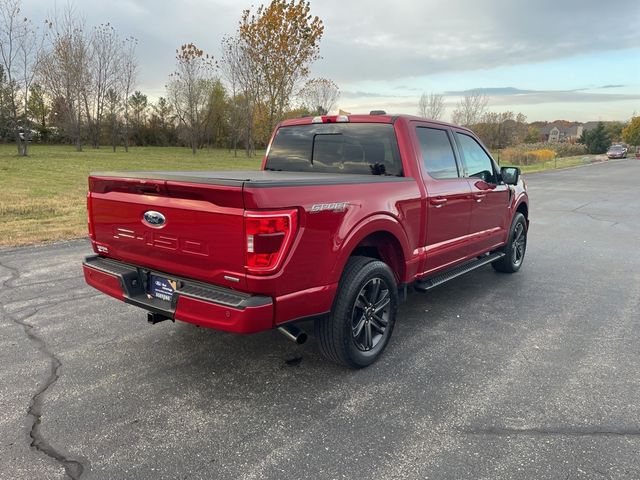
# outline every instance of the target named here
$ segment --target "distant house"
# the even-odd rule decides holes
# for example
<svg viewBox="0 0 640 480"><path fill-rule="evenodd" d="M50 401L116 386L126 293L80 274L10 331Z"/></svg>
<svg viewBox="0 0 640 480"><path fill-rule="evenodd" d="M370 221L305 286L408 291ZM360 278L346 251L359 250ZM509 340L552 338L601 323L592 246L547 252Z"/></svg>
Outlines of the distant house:
<svg viewBox="0 0 640 480"><path fill-rule="evenodd" d="M588 122L584 123L561 121L556 121L547 124L540 128L540 132L541 140L548 143L575 143L582 135L584 131L589 131L596 127L598 122Z"/></svg>

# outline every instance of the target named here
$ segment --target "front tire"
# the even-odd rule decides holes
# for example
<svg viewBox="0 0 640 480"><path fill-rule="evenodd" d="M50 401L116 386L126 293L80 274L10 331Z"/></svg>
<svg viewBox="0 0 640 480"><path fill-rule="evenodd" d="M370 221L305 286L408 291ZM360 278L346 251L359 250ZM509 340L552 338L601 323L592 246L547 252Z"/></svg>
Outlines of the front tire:
<svg viewBox="0 0 640 480"><path fill-rule="evenodd" d="M365 367L375 362L381 355L388 343L394 327L398 301L397 285L393 274L390 269L384 262L372 258L355 256L349 259L338 287L338 291L332 311L327 318L316 321L315 330L320 351L327 359L354 369Z"/></svg>
<svg viewBox="0 0 640 480"><path fill-rule="evenodd" d="M497 271L507 273L516 273L520 268L525 256L527 240L527 223L523 213L517 212L513 218L509 233L508 243L502 250L505 254L501 259L492 263L493 268Z"/></svg>

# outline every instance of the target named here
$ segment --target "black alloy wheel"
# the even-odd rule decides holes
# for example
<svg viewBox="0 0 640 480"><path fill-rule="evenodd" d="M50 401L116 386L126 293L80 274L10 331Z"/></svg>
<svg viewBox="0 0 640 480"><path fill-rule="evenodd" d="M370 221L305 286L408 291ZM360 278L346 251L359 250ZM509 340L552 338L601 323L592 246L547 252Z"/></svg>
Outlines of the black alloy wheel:
<svg viewBox="0 0 640 480"><path fill-rule="evenodd" d="M512 243L512 262L514 266L520 267L524 258L525 251L526 247L526 231L524 223L520 222L515 225Z"/></svg>
<svg viewBox="0 0 640 480"><path fill-rule="evenodd" d="M388 325L390 312L390 306L391 300L389 292L389 287L382 278L376 277L371 279L363 286L358 295L352 311L352 335L354 343L359 350L364 351L369 351L379 344L384 335Z"/></svg>
<svg viewBox="0 0 640 480"><path fill-rule="evenodd" d="M527 223L526 219L522 213L518 212L514 216L509 232L508 243L500 250L506 255L491 264L496 271L507 273L514 273L518 271L522 265L525 256L527 243Z"/></svg>

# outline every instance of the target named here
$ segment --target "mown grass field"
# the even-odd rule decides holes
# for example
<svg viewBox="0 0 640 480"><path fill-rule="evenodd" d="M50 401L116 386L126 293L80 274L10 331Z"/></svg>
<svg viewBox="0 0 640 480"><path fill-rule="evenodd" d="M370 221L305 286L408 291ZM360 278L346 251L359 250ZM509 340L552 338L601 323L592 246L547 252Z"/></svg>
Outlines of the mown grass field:
<svg viewBox="0 0 640 480"><path fill-rule="evenodd" d="M0 145L0 246L14 246L81 237L86 235L86 207L87 175L93 171L118 170L204 170L259 169L263 152L249 159L241 151L235 159L233 153L223 149L201 150L194 157L188 148L139 147L131 148L128 153L118 150L115 154L108 146L97 149L85 148L83 152L76 152L72 146L30 145L29 158L17 157L15 144Z"/></svg>
<svg viewBox="0 0 640 480"><path fill-rule="evenodd" d="M119 149L115 154L108 146L96 150L88 147L82 152L76 152L72 146L53 146L33 144L30 148L29 157L17 157L15 145L0 145L0 246L15 246L81 237L86 235L86 207L87 175L93 171L124 170L204 170L259 169L263 152L249 159L242 152L238 152L238 158L225 149L200 150L194 157L189 148L159 147L134 147L127 153ZM554 161L520 167L527 173L556 168L564 168L594 162L595 156L579 156L558 159Z"/></svg>

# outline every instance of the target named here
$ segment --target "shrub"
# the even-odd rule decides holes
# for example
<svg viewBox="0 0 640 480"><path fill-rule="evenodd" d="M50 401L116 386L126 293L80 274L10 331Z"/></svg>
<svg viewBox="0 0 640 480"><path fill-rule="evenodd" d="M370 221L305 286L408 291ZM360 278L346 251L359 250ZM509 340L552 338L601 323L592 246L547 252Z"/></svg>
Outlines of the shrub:
<svg viewBox="0 0 640 480"><path fill-rule="evenodd" d="M519 165L529 165L535 163L550 161L556 158L581 155L586 154L587 150L584 145L564 143L553 144L543 143L538 143L534 144L523 144L501 150L499 157L501 163L509 163Z"/></svg>
<svg viewBox="0 0 640 480"><path fill-rule="evenodd" d="M546 149L541 149L537 150L531 150L526 152L527 156L534 159L533 163L545 162L552 160L556 157L556 152L552 150Z"/></svg>
<svg viewBox="0 0 640 480"><path fill-rule="evenodd" d="M508 148L503 150L501 156L501 161L507 163L519 165L527 165L553 160L556 156L555 152L548 149L526 150L522 148L515 147L513 148Z"/></svg>
<svg viewBox="0 0 640 480"><path fill-rule="evenodd" d="M572 156L583 155L587 153L587 149L585 145L579 144L563 143L559 143L551 147L557 154L558 157L567 157Z"/></svg>

